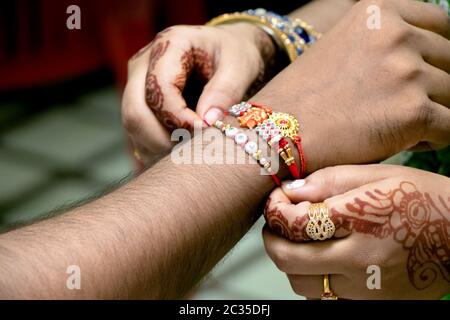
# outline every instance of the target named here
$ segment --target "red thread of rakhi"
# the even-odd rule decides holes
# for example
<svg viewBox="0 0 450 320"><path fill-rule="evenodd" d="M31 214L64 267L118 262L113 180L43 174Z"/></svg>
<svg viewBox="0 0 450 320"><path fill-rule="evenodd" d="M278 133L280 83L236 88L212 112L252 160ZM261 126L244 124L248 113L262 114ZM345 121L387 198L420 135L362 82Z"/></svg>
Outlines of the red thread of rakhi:
<svg viewBox="0 0 450 320"><path fill-rule="evenodd" d="M299 169L298 168L292 153L291 149L287 140L283 137L279 138L278 136L279 139L278 144L278 148L277 152L282 159L283 159L289 170L291 174L295 179L299 179L300 177ZM270 136L268 140L268 144L272 147L277 143L277 141L273 141L274 137Z"/></svg>
<svg viewBox="0 0 450 320"><path fill-rule="evenodd" d="M273 181L277 187L281 187L281 181L279 177L274 173L270 173L270 175Z"/></svg>
<svg viewBox="0 0 450 320"><path fill-rule="evenodd" d="M306 174L306 167L307 169L306 159L302 145L302 140L298 133L299 131L298 121L292 116L288 114L282 113L271 113L270 117L278 126L283 136L288 137L292 140L296 147L299 155L300 165L300 171L296 164L289 167L291 173L296 179L304 177ZM254 107L272 110L260 104L252 102L247 102ZM282 142L284 146L288 142L283 142L280 139L280 145ZM287 128L283 128L283 124L289 125ZM285 123L281 124L281 122L282 121ZM280 123L277 123L278 120Z"/></svg>
<svg viewBox="0 0 450 320"><path fill-rule="evenodd" d="M298 151L300 162L300 167L301 165L300 172L300 178L302 178L306 176L306 168L307 170L306 163L307 163L302 145L302 141L301 137L297 135L297 136L294 137L293 141Z"/></svg>

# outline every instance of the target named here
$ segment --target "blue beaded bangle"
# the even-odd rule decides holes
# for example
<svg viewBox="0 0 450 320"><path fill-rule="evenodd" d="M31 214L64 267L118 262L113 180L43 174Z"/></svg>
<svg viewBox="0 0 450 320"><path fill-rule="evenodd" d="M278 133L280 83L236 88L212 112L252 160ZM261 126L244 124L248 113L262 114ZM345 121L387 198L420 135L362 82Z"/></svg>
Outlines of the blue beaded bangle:
<svg viewBox="0 0 450 320"><path fill-rule="evenodd" d="M263 17L265 18L275 27L286 34L290 41L295 44L298 56L304 52L305 47L311 45L319 39L321 35L305 22L299 19L290 19L289 17L280 15L274 12L260 8L255 10L251 9L244 12L245 13L252 16Z"/></svg>

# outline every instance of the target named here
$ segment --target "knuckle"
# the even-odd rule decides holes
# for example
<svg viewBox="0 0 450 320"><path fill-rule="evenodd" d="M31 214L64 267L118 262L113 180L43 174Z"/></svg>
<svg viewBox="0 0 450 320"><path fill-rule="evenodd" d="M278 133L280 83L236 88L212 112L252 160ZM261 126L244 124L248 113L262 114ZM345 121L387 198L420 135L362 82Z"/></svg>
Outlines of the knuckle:
<svg viewBox="0 0 450 320"><path fill-rule="evenodd" d="M133 135L140 131L142 123L142 118L138 112L128 104L124 103L122 109L122 122L125 129L129 134Z"/></svg>
<svg viewBox="0 0 450 320"><path fill-rule="evenodd" d="M412 103L405 117L409 125L415 126L419 125L423 127L427 127L431 124L433 116L433 110L431 106L431 102L427 95L423 93L417 93L413 94L411 99Z"/></svg>
<svg viewBox="0 0 450 320"><path fill-rule="evenodd" d="M424 72L423 68L417 63L410 61L405 61L401 66L400 64L398 71L398 75L401 80L405 82L410 82L415 80L422 76Z"/></svg>
<svg viewBox="0 0 450 320"><path fill-rule="evenodd" d="M286 247L282 245L278 245L276 246L272 246L271 250L268 250L268 253L272 260L280 271L287 272L285 271L289 270L290 264L290 254Z"/></svg>
<svg viewBox="0 0 450 320"><path fill-rule="evenodd" d="M388 41L385 42L389 44L392 46L396 47L409 41L415 36L414 30L408 24L403 21L399 22L396 21L391 23L391 26L389 26L391 30L389 34Z"/></svg>
<svg viewBox="0 0 450 320"><path fill-rule="evenodd" d="M402 85L415 81L423 75L425 71L423 65L419 60L414 57L403 54L395 54L386 59L386 63L384 65L384 71L393 76L396 83Z"/></svg>

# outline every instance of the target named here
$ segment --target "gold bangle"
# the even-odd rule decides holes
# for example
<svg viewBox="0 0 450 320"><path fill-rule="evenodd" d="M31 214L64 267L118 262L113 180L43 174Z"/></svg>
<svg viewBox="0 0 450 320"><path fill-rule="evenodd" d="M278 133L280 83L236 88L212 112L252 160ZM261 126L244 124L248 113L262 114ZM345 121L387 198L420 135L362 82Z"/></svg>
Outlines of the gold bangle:
<svg viewBox="0 0 450 320"><path fill-rule="evenodd" d="M224 14L214 18L205 25L208 26L216 26L224 24L240 22L244 22L251 23L257 25L262 28L265 32L269 33L277 43L278 46L284 49L292 63L297 57L297 51L294 44L285 33L279 30L270 23L266 18L262 17L254 16L243 13L237 12L230 14ZM304 52L307 48L307 45L303 43L301 45Z"/></svg>
<svg viewBox="0 0 450 320"><path fill-rule="evenodd" d="M322 37L322 33L321 33L314 29L314 27L306 22L299 18L295 18L294 20L293 18L293 24L302 28L311 36L316 37L314 38L319 39Z"/></svg>

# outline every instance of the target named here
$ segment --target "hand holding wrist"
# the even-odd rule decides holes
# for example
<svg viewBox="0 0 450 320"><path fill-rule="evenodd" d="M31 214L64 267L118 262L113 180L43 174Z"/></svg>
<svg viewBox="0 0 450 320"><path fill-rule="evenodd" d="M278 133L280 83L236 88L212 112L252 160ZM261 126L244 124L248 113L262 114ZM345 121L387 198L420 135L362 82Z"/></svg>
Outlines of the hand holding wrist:
<svg viewBox="0 0 450 320"><path fill-rule="evenodd" d="M259 27L250 23L242 22L236 22L222 25L218 25L217 28L221 28L226 30L236 35L237 37L241 37L245 39L254 44L258 51L260 52L262 60L263 60L266 66L271 63L275 57L276 53L276 47L270 36L262 29Z"/></svg>

